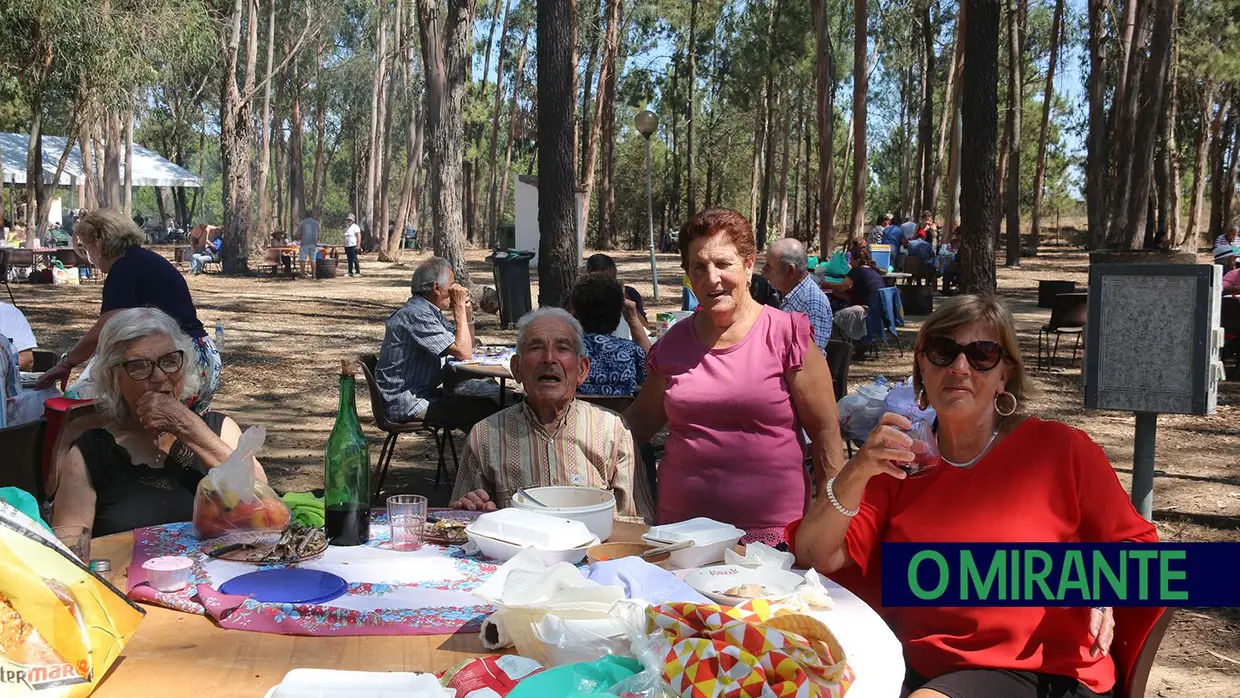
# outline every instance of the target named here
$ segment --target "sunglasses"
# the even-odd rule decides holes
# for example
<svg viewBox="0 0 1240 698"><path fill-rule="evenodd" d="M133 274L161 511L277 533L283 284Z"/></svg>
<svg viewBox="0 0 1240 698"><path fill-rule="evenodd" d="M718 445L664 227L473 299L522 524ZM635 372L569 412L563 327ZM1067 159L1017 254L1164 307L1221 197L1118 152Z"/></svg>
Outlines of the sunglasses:
<svg viewBox="0 0 1240 698"><path fill-rule="evenodd" d="M124 362L120 364L130 379L137 381L145 381L151 377L156 367L165 375L172 376L180 372L184 364L184 352L180 349L164 355L153 361L148 359L136 359Z"/></svg>
<svg viewBox="0 0 1240 698"><path fill-rule="evenodd" d="M976 371L988 371L994 369L1005 357L1005 351L999 343L994 341L976 341L961 345L949 337L940 336L927 339L922 353L934 366L945 367L952 365L960 354L964 353L969 365Z"/></svg>

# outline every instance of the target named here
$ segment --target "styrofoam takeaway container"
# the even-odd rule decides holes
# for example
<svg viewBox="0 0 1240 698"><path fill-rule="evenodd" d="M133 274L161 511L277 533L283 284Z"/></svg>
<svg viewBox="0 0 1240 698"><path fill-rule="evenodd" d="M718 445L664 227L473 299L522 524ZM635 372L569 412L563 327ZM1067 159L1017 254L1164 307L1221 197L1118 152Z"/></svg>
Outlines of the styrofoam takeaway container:
<svg viewBox="0 0 1240 698"><path fill-rule="evenodd" d="M540 506L529 501L519 493L513 494L512 503L516 508L552 516L561 517L583 522L591 532L602 541L606 542L612 534L616 505L615 495L611 491L593 487L561 486L526 488L530 496L547 506Z"/></svg>
<svg viewBox="0 0 1240 698"><path fill-rule="evenodd" d="M474 533L501 541L505 541L521 547L531 546L544 551L557 551L575 549L597 538L583 522L558 516L543 514L517 508L508 508L482 514L469 527Z"/></svg>
<svg viewBox="0 0 1240 698"><path fill-rule="evenodd" d="M693 568L723 560L725 550L737 544L744 535L744 531L731 525L702 517L676 523L651 527L643 537L648 542L656 544L669 544L692 540L694 547L672 553L668 566L678 569Z"/></svg>

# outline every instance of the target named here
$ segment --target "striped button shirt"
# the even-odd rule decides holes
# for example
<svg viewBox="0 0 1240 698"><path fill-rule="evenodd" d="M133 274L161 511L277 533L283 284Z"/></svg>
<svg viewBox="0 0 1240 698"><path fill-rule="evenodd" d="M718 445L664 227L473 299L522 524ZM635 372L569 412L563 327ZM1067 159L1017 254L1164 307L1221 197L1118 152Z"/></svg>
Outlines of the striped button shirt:
<svg viewBox="0 0 1240 698"><path fill-rule="evenodd" d="M780 310L807 314L813 331L815 342L825 356L832 331L833 315L829 300L813 278L807 274L782 301Z"/></svg>
<svg viewBox="0 0 1240 698"><path fill-rule="evenodd" d="M439 397L439 387L442 381L442 357L455 341L455 328L434 304L421 295L413 295L407 303L389 317L386 323L385 335L376 366L376 381L386 406L388 419L404 421L424 415L431 401Z"/></svg>
<svg viewBox="0 0 1240 698"><path fill-rule="evenodd" d="M615 519L641 523L653 510L644 484L639 484L640 493L634 493L634 467L637 457L632 436L621 417L613 411L574 399L557 424L541 424L526 402L511 406L476 424L471 431L452 494L454 502L472 490L484 489L499 508L509 507L518 487L561 486L585 486L611 490L617 499Z"/></svg>

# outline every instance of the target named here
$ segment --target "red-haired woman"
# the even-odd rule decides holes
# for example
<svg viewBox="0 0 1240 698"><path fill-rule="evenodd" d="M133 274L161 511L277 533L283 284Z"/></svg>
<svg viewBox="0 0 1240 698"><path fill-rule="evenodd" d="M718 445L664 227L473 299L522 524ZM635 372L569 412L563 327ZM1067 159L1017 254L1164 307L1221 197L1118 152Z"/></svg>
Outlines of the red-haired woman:
<svg viewBox="0 0 1240 698"><path fill-rule="evenodd" d="M808 317L757 303L749 292L756 256L753 232L746 218L733 210L714 208L697 213L681 230L679 242L683 266L700 305L691 319L676 324L652 347L648 360L649 375L636 401L625 413L639 444L668 426L667 450L658 470L658 523L669 523L702 516L732 524L746 531L745 541L775 545L783 541L785 524L800 518L811 497L805 466L804 433L812 440L817 483L825 481L827 468L835 472L843 462L837 412L828 365L815 345Z"/></svg>

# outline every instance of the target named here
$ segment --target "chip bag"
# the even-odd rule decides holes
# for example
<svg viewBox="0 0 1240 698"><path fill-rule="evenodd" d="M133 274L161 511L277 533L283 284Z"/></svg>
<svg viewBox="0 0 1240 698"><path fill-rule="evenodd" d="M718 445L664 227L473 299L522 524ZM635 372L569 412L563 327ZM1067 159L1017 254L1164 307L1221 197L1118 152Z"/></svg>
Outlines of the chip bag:
<svg viewBox="0 0 1240 698"><path fill-rule="evenodd" d="M75 698L90 695L116 660L146 613L87 567L39 524L6 503L0 502L0 696L35 696L39 698Z"/></svg>
<svg viewBox="0 0 1240 698"><path fill-rule="evenodd" d="M196 531L202 538L213 538L240 531L283 531L288 525L291 518L289 509L270 487L255 476L254 458L262 448L265 440L265 429L251 426L240 438L236 449L225 462L210 471L198 484L194 503L193 524Z"/></svg>

